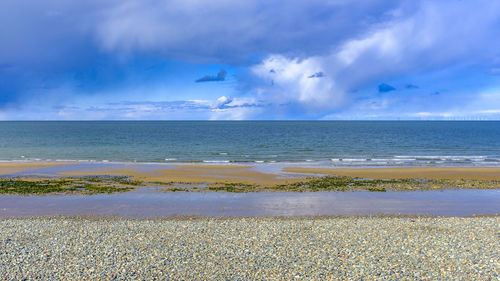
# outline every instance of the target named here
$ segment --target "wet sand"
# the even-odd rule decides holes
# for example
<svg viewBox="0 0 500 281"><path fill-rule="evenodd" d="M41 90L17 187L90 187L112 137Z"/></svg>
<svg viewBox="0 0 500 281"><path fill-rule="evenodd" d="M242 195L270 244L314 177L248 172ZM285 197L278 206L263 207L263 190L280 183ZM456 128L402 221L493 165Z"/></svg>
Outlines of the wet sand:
<svg viewBox="0 0 500 281"><path fill-rule="evenodd" d="M38 169L42 168L58 166L68 165L68 163L33 163L29 162L25 163L19 163L15 162L17 163L0 163L0 175L9 175L15 173L24 172Z"/></svg>
<svg viewBox="0 0 500 281"><path fill-rule="evenodd" d="M446 179L453 180L457 179L474 180L500 180L500 167L413 167L391 168L336 168L320 168L298 167L285 167L283 171L292 173L296 173L322 175L328 175L345 176L378 179Z"/></svg>
<svg viewBox="0 0 500 281"><path fill-rule="evenodd" d="M290 183L301 180L308 176L333 175L377 179L442 179L455 180L459 179L470 180L500 180L500 167L419 167L363 168L331 168L306 166L300 167L284 163L279 165L262 164L256 165L187 164L143 163L139 164L129 163L89 164L73 163L0 163L0 175L6 176L17 175L28 176L32 175L43 176L83 176L100 175L129 176L135 180L147 182L187 182L200 183L213 182L240 183L266 186Z"/></svg>
<svg viewBox="0 0 500 281"><path fill-rule="evenodd" d="M137 170L132 167L128 169L94 169L66 172L62 172L58 174L69 176L104 175L115 175L130 176L134 180L146 182L186 182L195 183L218 182L253 184L262 186L284 184L300 179L301 177L284 176L277 174L263 172L255 170L253 166L217 165L172 165L165 169L156 169L149 171L141 171Z"/></svg>
<svg viewBox="0 0 500 281"><path fill-rule="evenodd" d="M0 216L22 216L63 214L67 215L94 214L140 217L185 214L251 216L327 215L394 214L464 215L481 214L500 214L499 189L482 190L472 189L427 191L349 192L270 192L248 193L214 192L166 192L159 187L141 187L136 190L121 194L101 195L76 195L30 196L6 195L0 196ZM126 163L86 164L63 165L59 164L22 165L16 164L4 164L2 168L19 167L27 169L18 175L27 176L31 175L46 177L63 176L120 175L129 176L133 179L146 182L184 182L197 183L220 182L234 182L264 185L282 184L304 179L307 175L316 175L329 174L382 179L400 178L469 179L500 179L500 168L405 168L333 169L301 168L271 165L241 166L237 165L171 164Z"/></svg>
<svg viewBox="0 0 500 281"><path fill-rule="evenodd" d="M285 166L278 170L269 169L268 173L264 165L258 167L252 166L220 165L172 165L167 168L144 171L140 171L132 167L125 169L92 169L59 173L59 174L69 176L100 175L118 175L129 176L136 180L146 182L187 182L198 183L215 182L238 183L265 186L285 184L299 181L308 176L332 175L376 179L410 179L481 180L500 180L500 167L415 167L393 168L322 168L300 167L289 167Z"/></svg>

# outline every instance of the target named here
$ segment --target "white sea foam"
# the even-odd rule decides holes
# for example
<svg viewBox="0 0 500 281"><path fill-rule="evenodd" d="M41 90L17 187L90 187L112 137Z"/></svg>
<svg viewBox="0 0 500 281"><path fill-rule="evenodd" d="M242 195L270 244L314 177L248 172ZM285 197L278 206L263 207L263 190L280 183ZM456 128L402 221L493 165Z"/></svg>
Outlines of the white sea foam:
<svg viewBox="0 0 500 281"><path fill-rule="evenodd" d="M488 156L476 155L413 155L409 156L394 156L394 158L407 159L411 158L420 159L486 159L487 157Z"/></svg>
<svg viewBox="0 0 500 281"><path fill-rule="evenodd" d="M450 165L462 163L469 163L469 165L494 165L500 161L500 157L495 157L479 155L398 155L391 158L387 157L383 158L331 158L330 161L335 163L335 166L391 166L398 165L396 166L407 165L411 166L418 165L430 166L437 165Z"/></svg>
<svg viewBox="0 0 500 281"><path fill-rule="evenodd" d="M201 162L206 163L230 163L230 161L228 160L204 160Z"/></svg>
<svg viewBox="0 0 500 281"><path fill-rule="evenodd" d="M243 158L248 155L240 155L239 159L221 159L191 160L195 162L210 163L252 162L257 163L311 163L309 165L313 165L313 163L324 164L328 161L334 166L342 167L343 166L349 167L350 166L359 167L368 166L439 166L457 165L474 166L500 166L500 155L493 155L489 156L479 155L407 155L383 156L379 158L375 157L356 157L356 155L350 155L346 158L316 159L304 159L299 161L293 160L283 160L270 158L279 155L267 155L263 158L256 160ZM0 161L5 162L61 162L94 163L145 163L137 160L120 161L103 159L104 160L88 159L47 159L24 157L26 158L8 159L0 159ZM177 158L164 158L164 161L158 161L158 163L172 162L179 161Z"/></svg>

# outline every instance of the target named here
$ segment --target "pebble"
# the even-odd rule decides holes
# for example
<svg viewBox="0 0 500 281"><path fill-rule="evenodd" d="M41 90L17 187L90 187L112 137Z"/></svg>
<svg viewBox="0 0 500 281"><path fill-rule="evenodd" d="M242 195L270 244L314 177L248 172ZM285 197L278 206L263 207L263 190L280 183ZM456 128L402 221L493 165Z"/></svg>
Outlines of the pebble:
<svg viewBox="0 0 500 281"><path fill-rule="evenodd" d="M264 218L192 218L136 219L55 217L35 218L13 218L0 220L0 280L36 279L51 280L79 280L83 279L114 280L337 280L499 280L500 254L500 216L480 217L373 217Z"/></svg>

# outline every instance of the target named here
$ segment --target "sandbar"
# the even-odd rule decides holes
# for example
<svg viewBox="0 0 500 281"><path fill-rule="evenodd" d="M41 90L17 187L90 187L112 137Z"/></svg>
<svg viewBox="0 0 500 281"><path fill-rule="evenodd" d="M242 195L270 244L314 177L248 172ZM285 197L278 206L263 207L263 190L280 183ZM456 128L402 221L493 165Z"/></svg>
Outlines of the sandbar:
<svg viewBox="0 0 500 281"><path fill-rule="evenodd" d="M284 184L296 181L301 178L285 177L276 174L266 173L254 170L252 166L216 165L175 165L174 167L166 169L158 169L150 171L140 171L132 169L96 169L66 172L61 172L60 175L73 176L104 175L114 175L129 176L134 180L145 182L179 182L202 183L210 182L233 183L256 184L262 186Z"/></svg>
<svg viewBox="0 0 500 281"><path fill-rule="evenodd" d="M181 183L238 183L262 186L262 187L295 183L303 180L308 176L332 175L371 179L419 179L442 180L478 180L483 181L500 180L500 167L401 167L367 168L327 168L283 166L282 170L274 168L267 170L265 165L257 166L246 165L200 164L177 164L167 165L145 164L116 164L88 166L70 163L72 168L57 168L69 163L0 163L0 175L7 176L22 172L28 177L31 170L54 167L44 174L49 177L66 176L128 176L133 180L141 182L160 183L176 182Z"/></svg>
<svg viewBox="0 0 500 281"><path fill-rule="evenodd" d="M68 165L68 163L34 163L30 162L24 163L20 163L14 162L16 163L0 163L0 175L7 175L15 173L42 168L54 166L57 166Z"/></svg>
<svg viewBox="0 0 500 281"><path fill-rule="evenodd" d="M459 179L468 180L500 180L500 167L418 167L384 168L320 168L298 167L285 167L282 171L293 173L328 175L345 176L376 179L442 179L455 180Z"/></svg>

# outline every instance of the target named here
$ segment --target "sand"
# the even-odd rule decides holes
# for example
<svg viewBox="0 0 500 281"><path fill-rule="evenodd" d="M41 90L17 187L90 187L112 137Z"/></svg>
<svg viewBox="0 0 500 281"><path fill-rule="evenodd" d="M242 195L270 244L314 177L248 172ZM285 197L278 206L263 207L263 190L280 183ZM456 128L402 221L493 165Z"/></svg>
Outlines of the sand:
<svg viewBox="0 0 500 281"><path fill-rule="evenodd" d="M147 172L130 169L101 169L85 170L73 172L62 172L61 175L72 176L95 175L117 175L130 176L134 180L146 182L185 182L200 183L211 182L234 183L234 182L264 186L290 183L299 179L285 177L275 174L265 173L254 170L252 166L216 165L176 165L172 168L168 169L159 169Z"/></svg>
<svg viewBox="0 0 500 281"><path fill-rule="evenodd" d="M134 180L154 182L152 181L165 182L235 182L265 186L290 183L301 180L308 175L332 175L379 179L442 179L455 180L459 179L470 180L500 180L500 167L415 167L393 168L320 168L296 167L287 167L283 168L283 172L290 173L288 177L276 174L259 172L255 170L250 166L216 165L176 165L175 168L155 170L147 172L143 172L132 169L111 169L91 170L60 173L63 175L78 176L87 175L120 175L131 176Z"/></svg>
<svg viewBox="0 0 500 281"><path fill-rule="evenodd" d="M474 180L500 180L500 167L415 167L393 168L342 168L338 169L330 168L315 168L287 167L283 169L285 172L309 174L345 176L378 179L401 179L405 178L410 179L446 179L453 180L457 179Z"/></svg>
<svg viewBox="0 0 500 281"><path fill-rule="evenodd" d="M139 167L132 164L124 168L102 167L75 169L71 171L61 171L59 175L70 176L101 175L117 175L130 176L134 180L150 182L191 182L195 183L214 182L219 182L223 183L234 182L264 186L284 184L299 181L310 175L332 175L379 179L443 179L454 180L458 179L471 180L500 180L500 167L418 167L384 168L324 168L302 167L284 167L281 174L264 172L249 165L228 165L184 164L170 165L166 167L142 172ZM68 165L68 163L0 163L0 175L7 175L46 167Z"/></svg>
<svg viewBox="0 0 500 281"><path fill-rule="evenodd" d="M68 165L68 163L33 163L29 162L25 163L19 163L15 162L17 163L0 163L0 175L7 175L15 173L23 172L25 171L54 166L57 166Z"/></svg>

